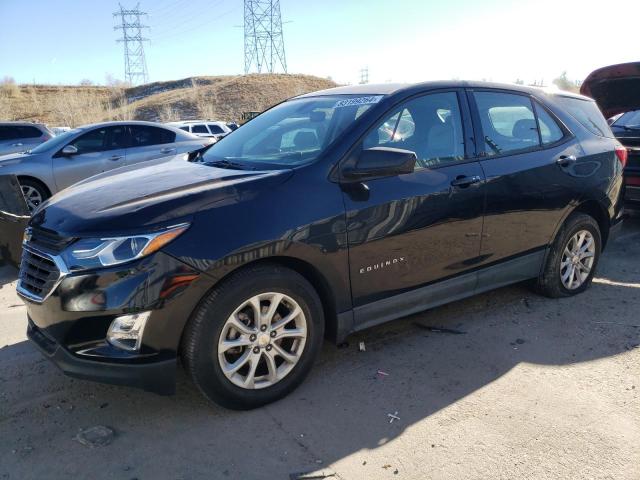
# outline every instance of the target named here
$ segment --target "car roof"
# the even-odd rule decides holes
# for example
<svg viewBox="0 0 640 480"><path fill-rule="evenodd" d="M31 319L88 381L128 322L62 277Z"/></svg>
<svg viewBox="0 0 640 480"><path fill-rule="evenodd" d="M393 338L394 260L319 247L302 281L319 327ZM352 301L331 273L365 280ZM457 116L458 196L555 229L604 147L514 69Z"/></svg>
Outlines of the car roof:
<svg viewBox="0 0 640 480"><path fill-rule="evenodd" d="M0 122L0 126L36 126L45 127L45 124L37 122L19 121L2 121L4 122Z"/></svg>
<svg viewBox="0 0 640 480"><path fill-rule="evenodd" d="M553 89L513 84L478 81L448 80L450 81L432 81L416 83L395 83L373 84L351 85L332 88L309 93L298 96L293 98L306 98L318 96L339 95L391 95L397 93L442 88L488 88L509 90L528 94L543 93L549 95L557 95L578 98L585 100L593 100L582 95L570 92Z"/></svg>
<svg viewBox="0 0 640 480"><path fill-rule="evenodd" d="M173 125L198 124L204 123L209 124L221 124L226 125L226 123L221 121L211 120L187 120L183 121L180 121L168 122L165 124L169 125Z"/></svg>
<svg viewBox="0 0 640 480"><path fill-rule="evenodd" d="M160 127L166 127L166 125L158 122L142 121L136 121L133 120L129 121L118 121L98 122L96 123L83 125L75 128L82 129L86 129L98 127L102 127L124 125L142 125Z"/></svg>

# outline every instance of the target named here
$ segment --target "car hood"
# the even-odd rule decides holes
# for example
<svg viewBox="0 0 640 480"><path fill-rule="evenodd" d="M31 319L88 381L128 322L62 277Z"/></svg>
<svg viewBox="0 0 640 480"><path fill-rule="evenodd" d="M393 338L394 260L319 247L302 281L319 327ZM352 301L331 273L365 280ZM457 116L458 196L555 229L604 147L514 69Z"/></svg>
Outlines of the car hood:
<svg viewBox="0 0 640 480"><path fill-rule="evenodd" d="M4 167L15 164L19 163L29 157L29 155L22 153L14 153L10 154L0 155L0 167ZM0 169L0 175L2 172Z"/></svg>
<svg viewBox="0 0 640 480"><path fill-rule="evenodd" d="M188 221L194 213L207 208L217 207L240 202L257 195L264 188L274 187L292 176L293 170L257 171L223 169L182 161L172 161L141 167L127 167L93 177L62 191L43 204L35 213L31 221L31 226L47 229L65 237L86 237L146 232L169 225Z"/></svg>
<svg viewBox="0 0 640 480"><path fill-rule="evenodd" d="M619 113L640 109L640 61L604 67L594 71L586 78L581 87L581 93L592 98L596 101L606 118L609 118Z"/></svg>

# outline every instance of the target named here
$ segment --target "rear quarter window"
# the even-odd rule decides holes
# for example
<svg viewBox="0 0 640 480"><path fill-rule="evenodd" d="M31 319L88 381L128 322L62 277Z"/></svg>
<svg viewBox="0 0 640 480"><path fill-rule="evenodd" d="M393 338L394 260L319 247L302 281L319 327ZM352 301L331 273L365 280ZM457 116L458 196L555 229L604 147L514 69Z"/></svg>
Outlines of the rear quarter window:
<svg viewBox="0 0 640 480"><path fill-rule="evenodd" d="M557 96L556 101L572 116L589 131L598 136L615 138L606 120L594 101L577 98L561 96Z"/></svg>

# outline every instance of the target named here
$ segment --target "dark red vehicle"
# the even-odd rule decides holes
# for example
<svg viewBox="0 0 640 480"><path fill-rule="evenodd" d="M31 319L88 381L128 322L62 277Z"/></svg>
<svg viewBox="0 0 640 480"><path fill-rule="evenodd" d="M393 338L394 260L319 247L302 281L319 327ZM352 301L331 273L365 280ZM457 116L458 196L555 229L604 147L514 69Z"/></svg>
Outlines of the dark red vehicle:
<svg viewBox="0 0 640 480"><path fill-rule="evenodd" d="M581 88L581 93L596 100L604 115L608 118L612 130L617 139L627 148L628 156L624 173L625 179L625 209L640 211L640 62L634 62L604 67L591 73L584 82Z"/></svg>

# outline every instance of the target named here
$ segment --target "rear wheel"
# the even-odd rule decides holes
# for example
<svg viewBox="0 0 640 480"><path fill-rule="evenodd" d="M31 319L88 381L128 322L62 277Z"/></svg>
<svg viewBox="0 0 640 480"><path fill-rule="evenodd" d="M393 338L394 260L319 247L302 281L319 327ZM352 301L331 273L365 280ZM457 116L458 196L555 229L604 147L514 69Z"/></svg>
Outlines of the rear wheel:
<svg viewBox="0 0 640 480"><path fill-rule="evenodd" d="M598 263L601 251L601 234L598 224L591 216L580 213L574 213L567 220L558 234L549 254L542 274L537 282L537 288L539 292L547 296L554 298L571 296L582 292L590 286Z"/></svg>
<svg viewBox="0 0 640 480"><path fill-rule="evenodd" d="M51 196L43 184L35 180L24 178L19 180L24 198L31 213L41 204Z"/></svg>
<svg viewBox="0 0 640 480"><path fill-rule="evenodd" d="M318 295L306 279L294 271L275 265L262 265L238 272L218 286L206 297L187 327L182 341L182 352L185 365L194 382L207 398L225 407L235 409L250 409L272 402L288 394L300 384L309 372L322 342L324 326L323 310Z"/></svg>

